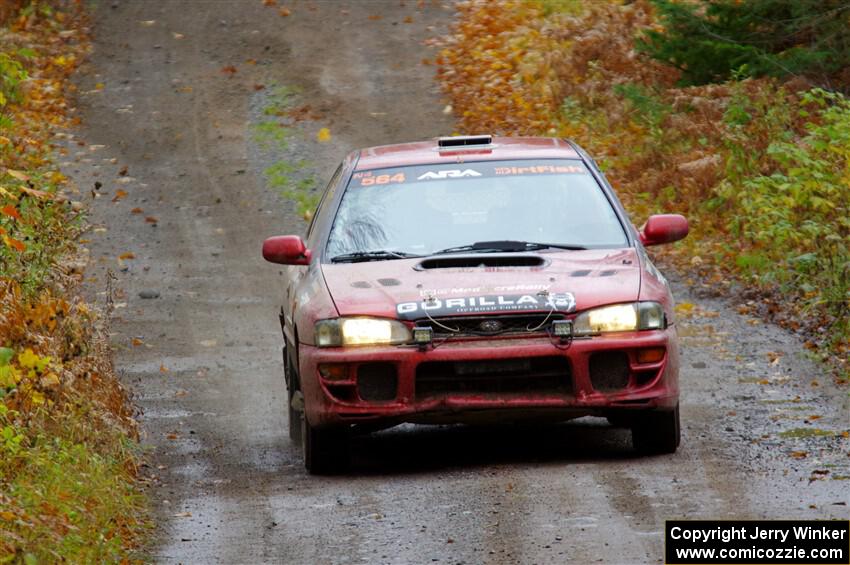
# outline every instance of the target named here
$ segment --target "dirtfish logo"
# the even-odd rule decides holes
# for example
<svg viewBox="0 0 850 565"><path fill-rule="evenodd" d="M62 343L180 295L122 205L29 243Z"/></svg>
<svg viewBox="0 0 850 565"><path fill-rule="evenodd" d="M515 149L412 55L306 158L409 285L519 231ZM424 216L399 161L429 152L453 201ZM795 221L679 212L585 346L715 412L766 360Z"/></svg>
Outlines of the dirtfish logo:
<svg viewBox="0 0 850 565"><path fill-rule="evenodd" d="M475 170L467 169L465 170L451 170L429 171L419 176L416 180L428 180L452 178L473 177L478 177L483 175Z"/></svg>

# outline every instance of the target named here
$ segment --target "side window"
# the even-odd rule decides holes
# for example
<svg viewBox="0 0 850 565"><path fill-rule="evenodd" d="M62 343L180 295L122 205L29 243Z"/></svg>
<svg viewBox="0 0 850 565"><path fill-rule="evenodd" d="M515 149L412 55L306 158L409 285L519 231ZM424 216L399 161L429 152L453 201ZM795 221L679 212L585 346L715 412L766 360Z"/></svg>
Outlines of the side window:
<svg viewBox="0 0 850 565"><path fill-rule="evenodd" d="M322 208L326 201L330 201L335 187L338 182L342 172L342 165L340 165L335 172L324 191L314 213L313 217L308 228L305 240L310 241L314 228L317 224Z"/></svg>

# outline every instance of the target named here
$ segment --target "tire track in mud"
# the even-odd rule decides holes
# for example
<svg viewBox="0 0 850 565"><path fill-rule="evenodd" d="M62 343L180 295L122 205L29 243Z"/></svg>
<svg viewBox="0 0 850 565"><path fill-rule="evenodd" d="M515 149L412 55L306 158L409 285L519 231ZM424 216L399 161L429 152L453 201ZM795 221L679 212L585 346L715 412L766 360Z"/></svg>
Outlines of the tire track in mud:
<svg viewBox="0 0 850 565"><path fill-rule="evenodd" d="M604 428L598 420L531 428L403 427L356 440L357 466L347 477L306 477L298 450L287 440L277 311L281 293L278 270L259 259L259 247L264 236L304 229L292 206L263 186L262 171L272 159L310 159L324 182L348 149L451 133L452 124L445 114L421 41L441 32L452 11L433 3L368 2L299 2L285 19L259 2L121 1L99 4L95 12L95 51L79 90L90 93L102 81L105 90L81 96L82 135L88 143L108 145L100 152L72 150L65 171L84 189L101 180L108 195L92 202L93 221L109 231L92 235L94 289L102 288L103 270L116 268L115 256L132 249L138 258L119 274L125 304L113 322L116 362L142 409L146 443L154 449L150 470L162 483L151 491L160 528L151 558L168 563L261 562L325 563L450 561L456 563L643 562L660 560L664 518L788 517L847 517L842 481L807 483L810 469L823 464L842 473L840 457L849 450L841 438L780 440L777 433L805 423L773 401L798 396L822 415L821 426L840 431L846 424L847 402L800 352L800 344L776 328L752 326L729 305L693 296L679 284L674 294L719 317L685 319L695 337L682 340L683 448L672 457L638 458L630 451L628 431ZM310 105L322 118L302 123L288 150L262 156L251 139L251 125L267 94L254 84L299 86L299 102ZM154 229L129 214L134 205L159 219ZM788 459L789 443L813 453L805 462ZM333 137L326 145L313 142L318 127L330 127ZM136 180L121 185L116 172L124 164ZM160 290L159 300L140 300L139 290ZM772 365L765 353L784 350L780 366ZM120 185L130 193L123 201L110 202ZM804 384L776 377L778 367ZM751 384L753 376L768 377L770 386ZM144 339L145 347L126 346L135 335ZM719 345L714 334L726 334L728 343Z"/></svg>

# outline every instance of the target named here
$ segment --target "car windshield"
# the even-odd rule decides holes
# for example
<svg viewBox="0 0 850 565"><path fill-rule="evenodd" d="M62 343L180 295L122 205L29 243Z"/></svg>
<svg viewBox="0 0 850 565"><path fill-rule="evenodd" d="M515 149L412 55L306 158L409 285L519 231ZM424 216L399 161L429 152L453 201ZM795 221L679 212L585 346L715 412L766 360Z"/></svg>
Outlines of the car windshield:
<svg viewBox="0 0 850 565"><path fill-rule="evenodd" d="M582 162L577 160L517 160L509 161L472 162L391 168L355 172L347 188L334 221L327 247L328 258L368 254L376 258L391 259L414 255L426 255L483 242L534 242L578 248L610 248L627 246L627 238L610 202ZM482 250L489 246L479 245Z"/></svg>

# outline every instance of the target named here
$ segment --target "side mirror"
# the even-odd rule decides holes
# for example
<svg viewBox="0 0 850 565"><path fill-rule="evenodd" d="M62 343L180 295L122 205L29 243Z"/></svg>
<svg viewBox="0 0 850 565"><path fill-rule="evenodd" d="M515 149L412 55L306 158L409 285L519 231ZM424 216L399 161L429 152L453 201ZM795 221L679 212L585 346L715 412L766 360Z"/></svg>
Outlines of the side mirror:
<svg viewBox="0 0 850 565"><path fill-rule="evenodd" d="M300 236L293 235L270 237L264 241L262 252L264 259L270 262L288 265L309 265L312 253L306 247Z"/></svg>
<svg viewBox="0 0 850 565"><path fill-rule="evenodd" d="M639 231L640 240L646 246L655 245L674 242L682 239L687 236L689 229L688 221L684 216L676 214L662 214L650 216L644 225Z"/></svg>

